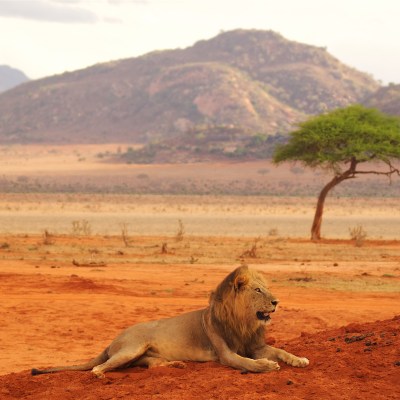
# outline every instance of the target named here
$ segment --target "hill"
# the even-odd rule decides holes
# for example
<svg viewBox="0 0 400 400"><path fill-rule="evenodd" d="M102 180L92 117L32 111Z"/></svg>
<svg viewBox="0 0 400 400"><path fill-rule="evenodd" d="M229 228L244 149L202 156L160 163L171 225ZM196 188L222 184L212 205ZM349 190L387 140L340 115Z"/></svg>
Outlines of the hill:
<svg viewBox="0 0 400 400"><path fill-rule="evenodd" d="M371 77L341 63L324 49L291 41L272 31L237 30L220 34L212 39L199 42L188 48L153 52L140 57L100 64L84 69L27 83L0 95L0 143L75 143L146 142L150 140L169 138L203 126L239 128L242 137L251 136L256 132L268 135L287 132L293 124L314 113L360 101L380 87Z"/></svg>
<svg viewBox="0 0 400 400"><path fill-rule="evenodd" d="M29 80L29 79L22 71L10 67L5 65L0 65L0 93L8 90L16 86Z"/></svg>
<svg viewBox="0 0 400 400"><path fill-rule="evenodd" d="M400 116L400 84L391 84L391 85L383 87L378 90L369 97L365 102L367 106L379 109L386 113Z"/></svg>

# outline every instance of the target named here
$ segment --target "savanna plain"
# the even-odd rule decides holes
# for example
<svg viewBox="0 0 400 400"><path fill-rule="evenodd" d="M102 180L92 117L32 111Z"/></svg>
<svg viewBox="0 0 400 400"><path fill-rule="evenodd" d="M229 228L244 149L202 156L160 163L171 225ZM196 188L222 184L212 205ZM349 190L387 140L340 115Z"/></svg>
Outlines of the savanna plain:
<svg viewBox="0 0 400 400"><path fill-rule="evenodd" d="M389 194L398 189L398 182L387 188L365 180L354 197L336 191L328 200L322 230L324 238L319 243L308 240L317 191L329 177L288 166L277 168L264 161L234 163L210 162L184 165L124 165L108 163L99 155L117 147L107 146L63 147L1 147L2 191L0 198L0 311L0 399L278 399L397 399L400 395L400 208L397 196ZM281 370L264 374L244 374L216 363L188 363L185 369L159 367L151 369L133 368L107 373L106 379L97 379L89 372L64 372L31 377L29 369L79 363L96 355L124 328L139 322L168 317L207 306L209 293L234 268L243 263L266 275L271 290L281 303L273 317L265 341L310 359L310 366L301 370L281 364ZM362 195L368 187L378 192L367 197Z"/></svg>

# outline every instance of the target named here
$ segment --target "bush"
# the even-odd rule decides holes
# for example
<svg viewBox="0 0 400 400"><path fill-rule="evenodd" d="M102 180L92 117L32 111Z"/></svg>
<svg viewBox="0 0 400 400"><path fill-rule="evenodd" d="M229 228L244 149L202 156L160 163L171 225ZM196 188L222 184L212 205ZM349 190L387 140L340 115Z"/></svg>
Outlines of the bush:
<svg viewBox="0 0 400 400"><path fill-rule="evenodd" d="M364 241L367 236L367 233L361 225L359 225L352 228L349 228L350 238L355 241L355 244L357 247L361 247L362 246Z"/></svg>

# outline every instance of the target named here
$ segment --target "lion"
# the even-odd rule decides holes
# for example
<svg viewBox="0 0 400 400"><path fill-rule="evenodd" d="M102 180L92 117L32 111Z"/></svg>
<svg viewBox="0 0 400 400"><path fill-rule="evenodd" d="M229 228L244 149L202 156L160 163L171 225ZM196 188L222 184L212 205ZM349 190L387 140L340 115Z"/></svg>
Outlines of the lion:
<svg viewBox="0 0 400 400"><path fill-rule="evenodd" d="M106 372L115 369L136 366L154 367L158 366L185 367L184 361L204 362L213 361L242 371L259 373L280 369L279 360L295 367L306 367L310 361L303 357L298 357L283 350L265 344L265 330L271 320L271 314L277 310L278 301L270 292L262 275L246 266L242 266L237 268L224 279L211 294L208 308L190 312L174 317L136 324L122 331L101 354L84 364L78 365L56 367L42 370L32 369L32 375L68 370L86 371L91 369L95 376L103 378Z"/></svg>

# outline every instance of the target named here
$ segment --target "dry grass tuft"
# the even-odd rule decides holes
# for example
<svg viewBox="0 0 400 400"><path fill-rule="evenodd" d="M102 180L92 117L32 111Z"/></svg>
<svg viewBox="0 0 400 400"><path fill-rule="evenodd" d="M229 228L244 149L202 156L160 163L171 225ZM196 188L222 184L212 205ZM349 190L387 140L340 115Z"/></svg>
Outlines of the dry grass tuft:
<svg viewBox="0 0 400 400"><path fill-rule="evenodd" d="M185 228L183 223L182 220L179 219L178 222L178 230L175 236L175 240L178 241L182 241L184 238L185 232Z"/></svg>
<svg viewBox="0 0 400 400"><path fill-rule="evenodd" d="M240 257L243 258L257 258L258 256L258 243L260 240L260 238L256 238L251 248L243 252Z"/></svg>
<svg viewBox="0 0 400 400"><path fill-rule="evenodd" d="M349 231L351 240L355 241L355 245L358 247L361 247L364 243L365 240L367 236L367 233L364 228L360 225L359 225L352 228L349 228Z"/></svg>
<svg viewBox="0 0 400 400"><path fill-rule="evenodd" d="M91 227L89 221L85 220L76 220L72 222L72 234L78 236L83 236L81 235L87 236L91 235Z"/></svg>
<svg viewBox="0 0 400 400"><path fill-rule="evenodd" d="M128 224L126 223L122 223L121 226L121 233L122 239L126 247L129 247L131 242L128 234Z"/></svg>
<svg viewBox="0 0 400 400"><path fill-rule="evenodd" d="M48 230L44 230L42 237L42 241L44 245L53 245L55 242L54 237Z"/></svg>

